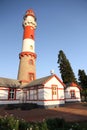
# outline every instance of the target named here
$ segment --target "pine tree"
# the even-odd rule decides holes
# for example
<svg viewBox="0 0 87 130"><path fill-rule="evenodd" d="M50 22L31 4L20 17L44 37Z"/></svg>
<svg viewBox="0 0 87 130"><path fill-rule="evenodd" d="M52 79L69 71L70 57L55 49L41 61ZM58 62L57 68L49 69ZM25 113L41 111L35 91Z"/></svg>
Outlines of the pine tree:
<svg viewBox="0 0 87 130"><path fill-rule="evenodd" d="M57 63L60 65L58 66L61 74L61 77L64 83L66 84L72 82L76 82L76 79L73 71L70 64L68 59L66 57L63 51L61 50L60 50L58 55L58 59Z"/></svg>
<svg viewBox="0 0 87 130"><path fill-rule="evenodd" d="M78 75L79 79L78 77L79 83L80 84L82 88L81 93L82 99L85 101L87 101L87 76L84 70L80 70L79 68L78 72Z"/></svg>
<svg viewBox="0 0 87 130"><path fill-rule="evenodd" d="M80 70L79 68L78 73L78 77L79 83L82 87L83 88L87 88L87 76L84 70Z"/></svg>

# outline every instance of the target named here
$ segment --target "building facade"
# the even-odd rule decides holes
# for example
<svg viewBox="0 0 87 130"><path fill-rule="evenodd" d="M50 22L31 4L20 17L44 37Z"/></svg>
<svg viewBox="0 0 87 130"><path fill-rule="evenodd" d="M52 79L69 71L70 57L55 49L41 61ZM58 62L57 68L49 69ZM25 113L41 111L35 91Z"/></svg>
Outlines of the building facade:
<svg viewBox="0 0 87 130"><path fill-rule="evenodd" d="M77 84L72 82L72 83L67 84L65 90L65 101L68 102L80 102L81 100L80 94L81 88L81 87L77 85Z"/></svg>

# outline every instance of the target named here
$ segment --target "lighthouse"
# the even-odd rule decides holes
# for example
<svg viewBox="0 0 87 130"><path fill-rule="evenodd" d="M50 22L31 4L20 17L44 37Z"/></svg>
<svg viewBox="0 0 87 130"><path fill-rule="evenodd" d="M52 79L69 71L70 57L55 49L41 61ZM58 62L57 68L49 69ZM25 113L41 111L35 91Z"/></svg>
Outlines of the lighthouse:
<svg viewBox="0 0 87 130"><path fill-rule="evenodd" d="M19 65L18 75L17 79L23 84L24 83L30 83L31 81L36 79L36 58L37 56L35 52L35 30L37 26L35 13L34 12L31 8L30 10L27 10L23 18L23 30L24 28L23 37L22 50L20 54L19 55L20 62Z"/></svg>

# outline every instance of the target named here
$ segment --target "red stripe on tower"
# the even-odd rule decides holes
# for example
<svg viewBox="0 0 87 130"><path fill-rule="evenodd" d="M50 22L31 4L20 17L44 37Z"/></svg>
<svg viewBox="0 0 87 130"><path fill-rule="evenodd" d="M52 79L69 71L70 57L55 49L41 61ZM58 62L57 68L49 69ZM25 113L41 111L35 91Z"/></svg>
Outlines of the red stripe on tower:
<svg viewBox="0 0 87 130"><path fill-rule="evenodd" d="M29 38L34 40L34 28L31 26L25 26L24 31L23 39L25 39Z"/></svg>

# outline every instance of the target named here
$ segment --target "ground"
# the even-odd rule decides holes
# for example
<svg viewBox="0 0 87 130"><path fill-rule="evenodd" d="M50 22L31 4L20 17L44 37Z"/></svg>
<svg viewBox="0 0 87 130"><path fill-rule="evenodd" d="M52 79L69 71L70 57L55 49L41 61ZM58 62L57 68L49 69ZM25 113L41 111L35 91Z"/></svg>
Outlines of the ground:
<svg viewBox="0 0 87 130"><path fill-rule="evenodd" d="M27 121L41 121L47 118L53 118L57 117L59 118L63 118L67 121L87 121L87 103L72 103L70 104L65 104L65 106L51 109L44 109L40 108L29 110L22 110L18 109L10 110L5 110L2 106L0 109L0 115L3 116L9 114L7 115L11 114L17 117L18 118L23 119Z"/></svg>

